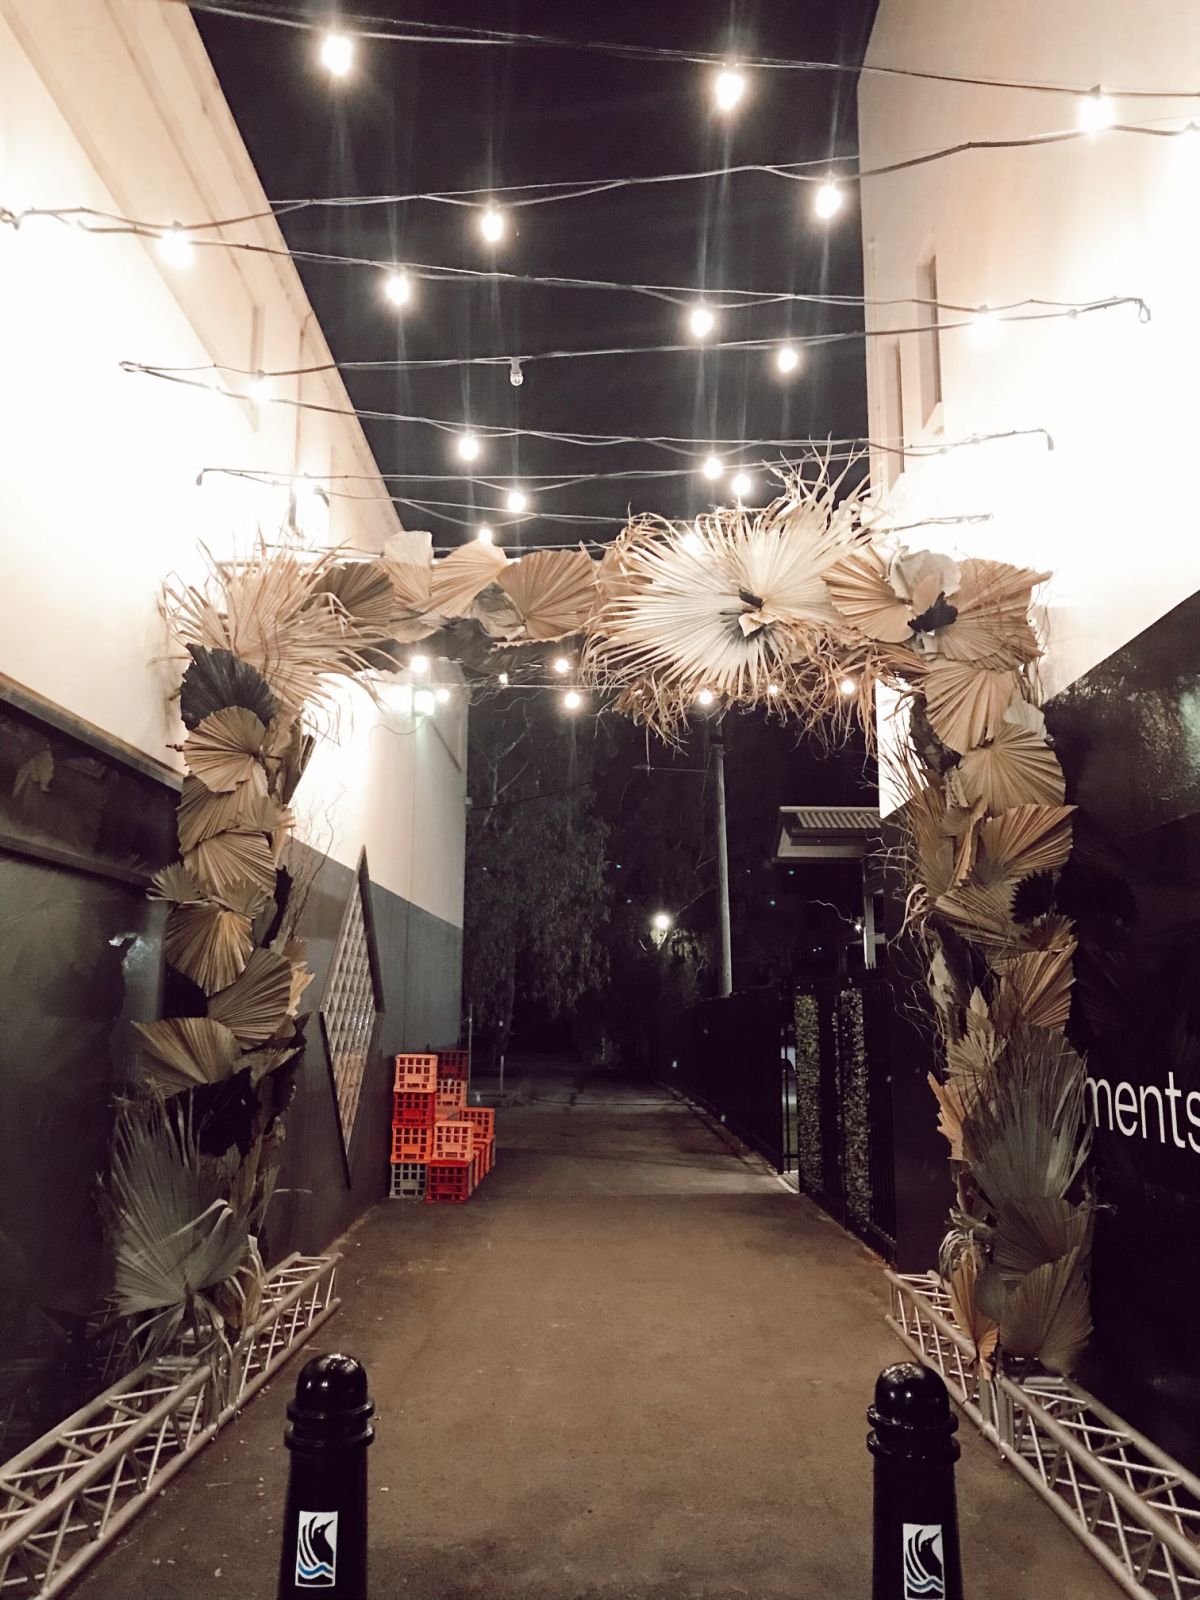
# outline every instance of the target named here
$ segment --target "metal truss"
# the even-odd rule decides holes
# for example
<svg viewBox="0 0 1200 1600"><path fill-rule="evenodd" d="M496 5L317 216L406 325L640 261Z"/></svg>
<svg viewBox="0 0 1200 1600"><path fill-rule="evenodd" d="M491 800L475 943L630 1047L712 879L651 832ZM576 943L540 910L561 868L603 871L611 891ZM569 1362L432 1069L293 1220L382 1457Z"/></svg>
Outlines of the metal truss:
<svg viewBox="0 0 1200 1600"><path fill-rule="evenodd" d="M235 1369L223 1379L210 1363L172 1356L143 1364L6 1463L0 1464L0 1596L5 1600L45 1600L59 1593L112 1541L338 1306L333 1290L338 1256L304 1257L293 1253L266 1278L260 1316L235 1353Z"/></svg>
<svg viewBox="0 0 1200 1600"><path fill-rule="evenodd" d="M973 1365L971 1344L953 1322L948 1293L935 1275L899 1275L888 1271L891 1296L889 1324L916 1357L942 1374L954 1399L1004 1457L1054 1510L1132 1600L1200 1600L1200 1480L1072 1381L1044 1374L1017 1379L1001 1372L987 1379Z"/></svg>

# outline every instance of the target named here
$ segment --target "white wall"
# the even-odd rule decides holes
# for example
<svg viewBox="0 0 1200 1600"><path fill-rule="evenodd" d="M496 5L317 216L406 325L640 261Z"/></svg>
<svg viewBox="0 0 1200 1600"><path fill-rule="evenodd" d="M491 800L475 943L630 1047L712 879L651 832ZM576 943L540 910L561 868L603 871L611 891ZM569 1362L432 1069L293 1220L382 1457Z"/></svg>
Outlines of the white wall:
<svg viewBox="0 0 1200 1600"><path fill-rule="evenodd" d="M958 329L941 332L944 403L927 425L922 415L919 341L914 334L899 338L907 442L943 443L978 433L1045 427L1054 439L1053 453L1035 438L984 444L909 463L891 494L897 522L987 512L993 520L973 528L933 528L906 536L910 542L1009 559L1049 570L1045 692L1061 690L1200 586L1200 538L1190 462L1200 434L1200 275L1200 133L1172 140L1109 132L1049 147L971 152L862 184L862 214L867 294L881 300L913 296L921 263L936 254L939 298L975 307L1035 297L1073 302L1119 295L1141 295L1153 314L1145 327L1128 307L1061 321L1005 325L986 349ZM1200 14L1192 0L882 0L866 62L971 76L1153 90L1200 87ZM1069 97L866 75L859 88L861 163L866 168L970 140L1022 137L1077 126L1077 102ZM867 340L871 437L890 440L896 427L887 391L896 349L890 338ZM1118 120L1176 129L1200 113L1198 96L1184 100L1117 100ZM886 333L921 321L908 304L868 310L868 328Z"/></svg>
<svg viewBox="0 0 1200 1600"><path fill-rule="evenodd" d="M278 405L263 408L119 370L123 359L166 365L226 363L240 367L293 367L331 359L291 262L218 249L198 249L188 270L166 267L149 240L97 235L31 217L18 229L0 226L0 672L146 755L177 766L178 724L167 700L177 678L156 604L166 575L199 576L198 540L220 557L244 548L260 527L269 537L286 512L287 492L199 473L221 465L285 474L376 473L358 423ZM263 211L267 201L186 8L134 0L0 0L0 204L12 209L87 205L156 223ZM385 736L365 699L320 752L302 790L305 812L336 822L323 830L337 859L353 866L365 844L374 879L451 922L462 923L463 711L461 697L406 736ZM391 503L335 500L330 511L317 501L308 520L313 539L375 550L399 525ZM349 408L341 380L334 373L280 382L279 394ZM279 229L270 221L241 226L228 235L282 249ZM427 802L412 840L413 793ZM387 493L378 479L355 486L358 493Z"/></svg>

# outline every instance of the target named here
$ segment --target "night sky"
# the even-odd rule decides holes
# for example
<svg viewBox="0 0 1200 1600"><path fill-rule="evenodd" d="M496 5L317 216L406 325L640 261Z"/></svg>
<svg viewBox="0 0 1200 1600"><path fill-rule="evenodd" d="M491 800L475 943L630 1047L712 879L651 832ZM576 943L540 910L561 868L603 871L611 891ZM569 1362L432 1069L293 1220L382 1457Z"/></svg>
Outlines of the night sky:
<svg viewBox="0 0 1200 1600"><path fill-rule="evenodd" d="M360 41L353 76L338 82L318 66L314 33L196 13L198 23L269 197L286 198L493 186L687 171L747 162L794 162L854 153L854 73L757 72L738 114L726 121L711 110L711 68L660 60L630 60L593 51ZM767 175L747 174L561 201L512 213L518 232L495 250L481 242L473 211L422 201L365 210L315 210L282 220L290 246L397 261L688 286L713 297L730 288L862 293L858 217L851 202L830 226L813 223L810 188ZM530 365L521 389L511 387L507 367L347 375L358 406L493 425L582 432L736 438L861 435L866 429L862 345L855 340L809 354L803 371L784 383L765 352L687 351ZM644 347L686 339L681 311L655 300L609 292L486 283L422 283L404 314L385 303L376 271L310 264L299 269L338 360L460 357L614 345ZM670 47L858 63L870 28L871 0L658 0L581 5L555 0L409 0L384 8L376 0L367 10L394 18ZM692 470L682 477L584 485L539 497L541 510L612 516L611 528L531 521L520 532L523 543L612 536L628 506L680 516L703 509L713 491ZM495 477L695 466L700 454L672 456L644 445L598 449L533 440L490 443L476 470ZM384 472L463 473L447 436L414 424L373 423L367 431ZM438 514L400 506L407 527L431 527L439 544L458 542L500 502L497 494L464 478L459 482L394 486L412 499L466 502L471 508ZM731 314L722 321L726 338L782 338L860 324L860 312L781 304Z"/></svg>

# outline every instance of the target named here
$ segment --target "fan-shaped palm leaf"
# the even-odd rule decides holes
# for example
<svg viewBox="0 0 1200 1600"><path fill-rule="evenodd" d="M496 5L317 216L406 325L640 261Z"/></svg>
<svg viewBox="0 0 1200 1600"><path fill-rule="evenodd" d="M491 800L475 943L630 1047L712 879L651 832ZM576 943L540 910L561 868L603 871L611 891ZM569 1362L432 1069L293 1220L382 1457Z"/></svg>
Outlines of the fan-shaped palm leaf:
<svg viewBox="0 0 1200 1600"><path fill-rule="evenodd" d="M191 873L180 863L176 862L155 873L151 880L152 887L148 892L150 898L178 904L198 902L205 898L205 892Z"/></svg>
<svg viewBox="0 0 1200 1600"><path fill-rule="evenodd" d="M267 949L257 949L251 954L244 970L233 984L212 997L208 1010L209 1017L223 1024L244 1044L258 1044L274 1035L288 1014L293 975L291 963L283 956Z"/></svg>
<svg viewBox="0 0 1200 1600"><path fill-rule="evenodd" d="M192 641L187 647L192 661L183 676L180 693L181 718L189 729L196 729L206 716L232 706L245 708L268 724L278 711L277 703L262 675L249 663L223 648L209 648Z"/></svg>
<svg viewBox="0 0 1200 1600"><path fill-rule="evenodd" d="M1019 935L1012 922L1012 909L1017 881L1008 878L985 886L969 882L960 884L938 897L933 903L933 911L951 928L970 943L981 947L1007 948L1018 942Z"/></svg>
<svg viewBox="0 0 1200 1600"><path fill-rule="evenodd" d="M930 722L939 739L952 750L963 754L986 739L993 739L1003 724L1004 715L1020 687L1019 676L1012 670L997 670L952 660L935 659L929 663L922 685Z"/></svg>
<svg viewBox="0 0 1200 1600"><path fill-rule="evenodd" d="M1060 1258L1073 1250L1079 1250L1085 1260L1090 1249L1095 1209L1090 1200L1078 1205L1061 1198L1044 1198L1006 1205L999 1214L991 1240L991 1255L997 1269L1006 1281L1017 1281L1038 1267Z"/></svg>
<svg viewBox="0 0 1200 1600"><path fill-rule="evenodd" d="M1081 1059L1061 1037L1031 1029L1009 1038L987 1087L972 1106L963 1126L963 1150L975 1181L997 1215L1014 1202L1065 1197L1080 1170L1090 1142L1090 1129L1084 1121L1083 1093L1085 1073Z"/></svg>
<svg viewBox="0 0 1200 1600"><path fill-rule="evenodd" d="M1035 661L1042 652L1028 618L1033 588L1050 576L997 561L970 559L961 563L961 580L952 600L957 616L950 625L932 630L932 643L938 655L947 660L982 663L1001 669Z"/></svg>
<svg viewBox="0 0 1200 1600"><path fill-rule="evenodd" d="M991 814L1027 804L1050 806L1062 805L1065 795L1065 784L1059 762L1041 735L1006 718L990 742L965 752L955 775L968 801L981 800Z"/></svg>
<svg viewBox="0 0 1200 1600"><path fill-rule="evenodd" d="M192 850L185 853L185 864L214 895L222 896L235 891L245 882L268 895L275 882L276 862L269 839L260 832L232 829L203 840Z"/></svg>
<svg viewBox="0 0 1200 1600"><path fill-rule="evenodd" d="M210 994L232 983L244 968L252 949L251 914L210 901L177 903L169 914L164 941L164 955L170 964Z"/></svg>
<svg viewBox="0 0 1200 1600"><path fill-rule="evenodd" d="M221 711L209 714L190 734L184 745L184 757L192 774L211 792L227 793L240 789L249 782L259 794L266 794L266 771L260 759L268 733L267 726L253 713L241 707L227 707Z"/></svg>
<svg viewBox="0 0 1200 1600"><path fill-rule="evenodd" d="M242 825L247 813L261 797L247 786L224 793L213 793L197 778L187 774L183 781L181 796L177 809L177 829L181 851L191 851L202 841L228 829Z"/></svg>
<svg viewBox="0 0 1200 1600"><path fill-rule="evenodd" d="M908 600L897 595L888 582L887 564L876 548L868 546L844 557L833 565L825 575L829 595L838 612L873 639L894 645L911 638L913 609Z"/></svg>
<svg viewBox="0 0 1200 1600"><path fill-rule="evenodd" d="M938 1121L939 1130L950 1144L950 1160L963 1161L963 1123L966 1112L961 1088L953 1082L941 1083L931 1072L926 1078L938 1103L939 1110Z"/></svg>
<svg viewBox="0 0 1200 1600"><path fill-rule="evenodd" d="M977 1247L972 1246L962 1252L947 1284L954 1320L973 1345L976 1359L985 1370L989 1372L999 1337L999 1325L984 1313L977 1303L976 1287L982 1264Z"/></svg>
<svg viewBox="0 0 1200 1600"><path fill-rule="evenodd" d="M559 639L580 631L593 610L597 598L596 563L584 551L536 551L508 565L495 581L516 605L524 624L524 638L544 642Z"/></svg>
<svg viewBox="0 0 1200 1600"><path fill-rule="evenodd" d="M356 624L372 633L387 635L398 610L396 596L386 568L374 560L340 561L327 569L314 588L310 604L329 603L321 597L330 596Z"/></svg>
<svg viewBox="0 0 1200 1600"><path fill-rule="evenodd" d="M477 596L490 584L497 581L508 563L503 551L494 545L473 541L437 561L433 570L431 589L432 608L441 618L460 618L470 616Z"/></svg>
<svg viewBox="0 0 1200 1600"><path fill-rule="evenodd" d="M1071 806L1046 806L1033 804L1010 808L983 822L979 830L982 853L996 871L1021 879L1043 871L1053 871L1064 865L1070 853L1071 841L1070 818L1075 808Z"/></svg>
<svg viewBox="0 0 1200 1600"><path fill-rule="evenodd" d="M207 1017L183 1017L133 1024L148 1055L146 1066L151 1081L171 1094L203 1084L219 1082L230 1076L240 1065L240 1047L234 1033L218 1021Z"/></svg>
<svg viewBox="0 0 1200 1600"><path fill-rule="evenodd" d="M1065 1375L1072 1371L1091 1336L1092 1324L1082 1251L1075 1249L1027 1274L1006 1294L1001 1321L1001 1342L1006 1351L1018 1356L1036 1357L1048 1369Z"/></svg>
<svg viewBox="0 0 1200 1600"><path fill-rule="evenodd" d="M1007 1031L1018 1025L1048 1029L1062 1028L1066 1025L1070 1012L1075 944L1071 942L1056 949L1030 951L1004 960L1001 966L1001 981L995 1009L999 1026Z"/></svg>

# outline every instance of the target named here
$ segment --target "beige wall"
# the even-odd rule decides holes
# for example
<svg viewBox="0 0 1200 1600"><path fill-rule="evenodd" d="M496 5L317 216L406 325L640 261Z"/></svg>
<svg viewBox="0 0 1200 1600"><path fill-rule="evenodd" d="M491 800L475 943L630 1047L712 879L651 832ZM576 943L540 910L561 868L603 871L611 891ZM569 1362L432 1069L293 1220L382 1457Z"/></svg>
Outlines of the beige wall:
<svg viewBox="0 0 1200 1600"><path fill-rule="evenodd" d="M1074 302L1129 293L1147 300L1154 320L1143 327L1130 307L1063 321L1005 325L987 348L957 329L940 335L943 401L930 417L918 336L868 340L870 434L891 441L896 437L895 378L899 360L906 442L933 444L1006 429L1048 428L1055 450L1032 438L984 444L908 464L889 495L898 520L985 513L993 520L972 528L933 528L909 540L1049 567L1046 690L1055 693L1200 586L1200 530L1190 462L1200 435L1200 294L1200 134L1172 141L1111 132L1044 148L971 152L863 184L862 222L868 296L901 300L916 293L921 264L936 257L939 298L973 306L1036 297ZM1200 18L1194 0L987 0L882 0L866 61L956 74L1124 88L1187 88L1200 84ZM866 168L970 140L1020 137L1076 126L1077 102L1066 97L863 75L859 92L861 164ZM1191 101L1117 101L1120 119L1174 129L1200 113L1198 96ZM914 326L914 309L903 305L868 310L868 327L884 331Z"/></svg>
<svg viewBox="0 0 1200 1600"><path fill-rule="evenodd" d="M120 361L282 367L329 360L328 349L290 261L216 249L198 250L189 270L166 267L150 242L128 236L91 236L48 220L28 219L18 231L0 226L0 672L147 755L172 763L179 729L167 697L175 678L156 604L165 575L199 576L198 540L220 557L244 548L259 528L269 535L287 512L286 491L198 474L207 467L232 466L278 473L375 473L375 465L357 422L277 405L262 408L120 371ZM267 201L186 8L134 0L0 0L0 203L8 207L88 205L153 222L239 215L264 209ZM375 880L451 922L461 924L464 713L461 692L431 720L388 732L363 696L326 739L302 793L318 842L350 866L365 845ZM312 538L374 550L399 526L391 504L335 501L331 513L318 500L309 511ZM346 409L346 392L335 373L282 382L279 393ZM282 249L280 230L270 221L241 226L235 236Z"/></svg>

